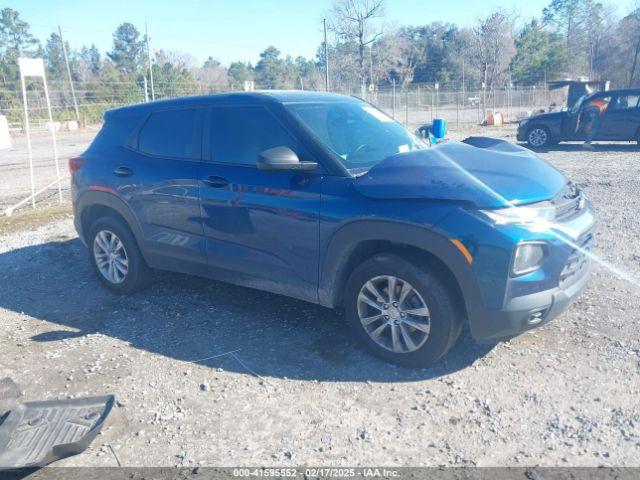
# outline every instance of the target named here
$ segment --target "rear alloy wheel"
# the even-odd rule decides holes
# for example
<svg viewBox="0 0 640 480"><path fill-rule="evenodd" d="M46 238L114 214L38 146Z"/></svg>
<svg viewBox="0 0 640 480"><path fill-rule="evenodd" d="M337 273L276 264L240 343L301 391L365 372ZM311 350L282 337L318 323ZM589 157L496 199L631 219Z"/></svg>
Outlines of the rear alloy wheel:
<svg viewBox="0 0 640 480"><path fill-rule="evenodd" d="M354 269L347 283L345 294L345 311L347 319L356 338L374 353L390 362L405 366L420 367L431 365L441 358L455 342L459 335L463 318L460 308L460 302L437 270L419 267L403 258L392 254L380 254L371 258Z"/></svg>
<svg viewBox="0 0 640 480"><path fill-rule="evenodd" d="M542 127L534 127L529 130L527 137L527 141L529 145L535 148L541 148L551 143L550 138L549 132L546 128Z"/></svg>
<svg viewBox="0 0 640 480"><path fill-rule="evenodd" d="M138 290L146 286L152 278L152 271L147 265L127 224L118 218L110 217L104 217L95 221L91 227L88 242L91 262L101 282L111 290L117 293L130 293Z"/></svg>
<svg viewBox="0 0 640 480"><path fill-rule="evenodd" d="M128 274L128 257L124 245L117 235L111 231L107 230L100 230L94 238L93 249L94 260L100 274L109 282L115 284L119 284L123 282Z"/></svg>

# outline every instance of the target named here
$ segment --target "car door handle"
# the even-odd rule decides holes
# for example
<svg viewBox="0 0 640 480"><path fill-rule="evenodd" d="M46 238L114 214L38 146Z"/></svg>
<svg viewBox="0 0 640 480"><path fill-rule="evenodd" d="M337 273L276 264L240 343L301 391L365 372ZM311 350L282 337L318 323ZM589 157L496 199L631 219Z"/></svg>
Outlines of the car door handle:
<svg viewBox="0 0 640 480"><path fill-rule="evenodd" d="M229 183L225 178L217 176L207 176L203 181L204 184L211 187L216 188L223 188L228 187Z"/></svg>
<svg viewBox="0 0 640 480"><path fill-rule="evenodd" d="M131 168L123 166L120 166L113 171L114 174L119 177L128 177L132 175L133 174L133 170Z"/></svg>

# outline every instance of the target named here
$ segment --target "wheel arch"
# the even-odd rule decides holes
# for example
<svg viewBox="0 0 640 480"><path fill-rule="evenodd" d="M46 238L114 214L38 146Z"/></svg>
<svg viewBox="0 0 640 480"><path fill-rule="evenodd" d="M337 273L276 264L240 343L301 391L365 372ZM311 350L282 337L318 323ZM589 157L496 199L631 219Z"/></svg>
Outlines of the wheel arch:
<svg viewBox="0 0 640 480"><path fill-rule="evenodd" d="M342 306L344 288L353 269L365 260L376 254L386 253L398 255L407 260L428 266L442 274L448 284L461 301L461 305L467 315L471 306L480 300L480 290L471 271L471 267L463 255L448 238L425 227L397 221L369 220L355 220L342 227L335 233L326 249L320 270L319 293L319 304L330 307Z"/></svg>
<svg viewBox="0 0 640 480"><path fill-rule="evenodd" d="M83 240L86 244L89 234L89 230L94 221L101 217L107 216L117 218L123 221L130 229L140 249L143 256L145 256L142 244L144 239L141 228L136 218L126 204L119 198L111 193L99 191L86 191L78 200L76 209L78 213L76 215L78 232L82 237Z"/></svg>

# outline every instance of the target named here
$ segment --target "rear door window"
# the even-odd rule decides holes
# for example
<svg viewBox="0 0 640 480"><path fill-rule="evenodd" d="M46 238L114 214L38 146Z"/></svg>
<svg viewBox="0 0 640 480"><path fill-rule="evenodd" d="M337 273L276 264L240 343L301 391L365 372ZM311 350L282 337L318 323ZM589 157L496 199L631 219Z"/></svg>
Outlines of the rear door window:
<svg viewBox="0 0 640 480"><path fill-rule="evenodd" d="M255 166L260 152L272 148L282 146L290 148L300 156L300 147L298 142L280 123L271 113L261 106L234 106L232 107L216 107L211 109L210 136L210 159L215 162Z"/></svg>
<svg viewBox="0 0 640 480"><path fill-rule="evenodd" d="M146 154L157 156L184 159L200 159L201 141L201 136L198 130L198 109L177 109L173 110L158 111L151 114L140 132L138 147L140 151Z"/></svg>

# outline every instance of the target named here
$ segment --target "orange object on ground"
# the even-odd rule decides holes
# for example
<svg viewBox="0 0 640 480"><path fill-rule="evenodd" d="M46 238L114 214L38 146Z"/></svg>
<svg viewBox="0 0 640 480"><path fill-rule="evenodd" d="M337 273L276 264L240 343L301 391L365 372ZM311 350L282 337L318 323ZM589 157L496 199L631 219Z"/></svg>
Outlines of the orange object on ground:
<svg viewBox="0 0 640 480"><path fill-rule="evenodd" d="M502 114L498 112L499 113L490 114L487 118L487 125L502 126L504 123L504 119Z"/></svg>

